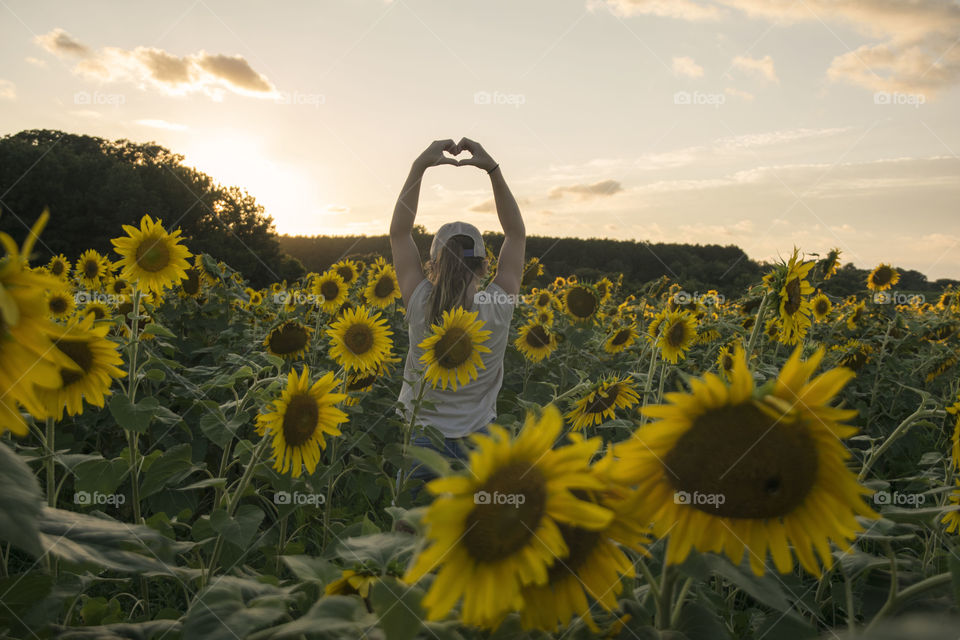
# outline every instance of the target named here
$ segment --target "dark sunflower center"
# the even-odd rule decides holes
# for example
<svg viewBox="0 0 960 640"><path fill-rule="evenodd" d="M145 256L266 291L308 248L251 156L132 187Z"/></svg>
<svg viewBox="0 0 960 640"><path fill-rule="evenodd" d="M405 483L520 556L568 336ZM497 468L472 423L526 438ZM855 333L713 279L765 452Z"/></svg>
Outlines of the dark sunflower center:
<svg viewBox="0 0 960 640"><path fill-rule="evenodd" d="M725 371L730 371L733 369L734 361L732 356L728 354L724 354L722 361L722 366Z"/></svg>
<svg viewBox="0 0 960 640"><path fill-rule="evenodd" d="M672 347L677 348L683 346L687 338L687 331L686 324L680 320L672 324L667 331L666 338L668 344Z"/></svg>
<svg viewBox="0 0 960 640"><path fill-rule="evenodd" d="M93 314L96 320L101 320L106 317L106 313L103 307L96 305L91 305L85 308L85 313L89 313Z"/></svg>
<svg viewBox="0 0 960 640"><path fill-rule="evenodd" d="M743 404L713 409L699 416L664 458L665 474L678 492L685 492L689 498L686 504L708 513L725 517L758 519L773 518L787 515L805 500L815 482L818 464L817 448L807 428L802 422L786 417L777 420L749 401Z"/></svg>
<svg viewBox="0 0 960 640"><path fill-rule="evenodd" d="M137 248L135 256L136 261L139 267L145 271L152 273L160 272L170 264L170 251L164 239L159 237L152 237L143 240Z"/></svg>
<svg viewBox="0 0 960 640"><path fill-rule="evenodd" d="M351 378L348 380L347 389L350 391L356 391L365 389L373 384L377 377L376 373L372 373L356 378Z"/></svg>
<svg viewBox="0 0 960 640"><path fill-rule="evenodd" d="M625 343L629 340L631 333L629 330L619 330L610 343L615 346L619 346Z"/></svg>
<svg viewBox="0 0 960 640"><path fill-rule="evenodd" d="M56 261L52 263L50 270L53 275L58 276L62 275L65 271L65 264L61 261Z"/></svg>
<svg viewBox="0 0 960 640"><path fill-rule="evenodd" d="M97 277L100 273L100 268L99 263L95 260L89 259L83 263L82 271L85 278L91 279Z"/></svg>
<svg viewBox="0 0 960 640"><path fill-rule="evenodd" d="M308 333L304 327L294 323L288 323L277 329L272 332L269 339L269 346L273 353L284 355L297 352L306 346L308 339Z"/></svg>
<svg viewBox="0 0 960 640"><path fill-rule="evenodd" d="M816 305L815 311L819 315L825 315L827 312L829 303L825 300L819 300Z"/></svg>
<svg viewBox="0 0 960 640"><path fill-rule="evenodd" d="M354 274L353 270L349 267L345 266L337 267L337 272L341 277L345 283L349 283L353 281Z"/></svg>
<svg viewBox="0 0 960 640"><path fill-rule="evenodd" d="M561 579L577 573L585 564L601 540L601 534L597 531L593 531L558 523L558 527L570 553L564 560L557 560L548 571L548 583L552 584Z"/></svg>
<svg viewBox="0 0 960 640"><path fill-rule="evenodd" d="M78 381L83 379L84 375L93 368L95 360L94 355L88 342L84 340L78 340L62 339L57 342L57 348L77 364L82 369L82 373L71 370L63 369L60 370L64 388Z"/></svg>
<svg viewBox="0 0 960 640"><path fill-rule="evenodd" d="M362 355L371 349L374 343L374 337L369 325L358 323L350 326L346 331L344 335L344 342L351 352L357 355Z"/></svg>
<svg viewBox="0 0 960 640"><path fill-rule="evenodd" d="M61 314L67 311L68 307L68 302L63 296L55 296L50 298L49 303L49 310L55 314Z"/></svg>
<svg viewBox="0 0 960 640"><path fill-rule="evenodd" d="M593 315L599 305L596 296L588 290L582 287L574 287L567 292L566 302L570 311L575 317L582 318L587 318Z"/></svg>
<svg viewBox="0 0 960 640"><path fill-rule="evenodd" d="M539 325L535 325L530 328L526 334L526 343L533 348L544 348L550 345L550 338L543 326Z"/></svg>
<svg viewBox="0 0 960 640"><path fill-rule="evenodd" d="M121 279L117 279L112 282L110 288L113 294L120 294L124 292L127 288L128 284L125 280Z"/></svg>
<svg viewBox="0 0 960 640"><path fill-rule="evenodd" d="M784 306L784 309L787 314L792 315L796 313L801 307L802 300L800 282L799 278L794 278L787 283L785 287L786 291L786 298Z"/></svg>
<svg viewBox="0 0 960 640"><path fill-rule="evenodd" d="M300 393L292 397L288 403L282 423L282 429L285 441L288 446L297 447L302 445L309 441L316 431L319 417L319 411L316 400L308 394Z"/></svg>
<svg viewBox="0 0 960 640"><path fill-rule="evenodd" d="M541 307L545 307L549 305L550 299L549 295L545 293L541 293L538 297L536 302L536 306Z"/></svg>
<svg viewBox="0 0 960 640"><path fill-rule="evenodd" d="M335 281L327 280L322 283L320 287L320 292L326 302L336 300L340 293L340 287Z"/></svg>
<svg viewBox="0 0 960 640"><path fill-rule="evenodd" d="M182 283L182 287L185 293L189 295L195 295L200 290L200 274L198 270L194 268L189 268L185 270L187 278Z"/></svg>
<svg viewBox="0 0 960 640"><path fill-rule="evenodd" d="M374 288L374 293L377 298L384 298L392 294L395 289L395 284L393 278L388 275L381 275L377 281Z"/></svg>
<svg viewBox="0 0 960 640"><path fill-rule="evenodd" d="M619 395L620 389L619 384L615 384L602 391L595 392L591 401L586 404L584 411L591 414L600 414L614 406Z"/></svg>
<svg viewBox="0 0 960 640"><path fill-rule="evenodd" d="M434 347L438 362L443 368L454 369L468 360L473 352L473 344L471 336L463 329L459 327L453 327L444 333Z"/></svg>
<svg viewBox="0 0 960 640"><path fill-rule="evenodd" d="M545 512L546 500L546 480L540 471L526 463L516 462L495 471L475 495L475 506L466 519L463 541L468 554L478 562L496 562L522 549L533 537Z"/></svg>
<svg viewBox="0 0 960 640"><path fill-rule="evenodd" d="M876 269L873 275L873 284L881 286L888 284L892 279L892 269L889 267L883 266Z"/></svg>

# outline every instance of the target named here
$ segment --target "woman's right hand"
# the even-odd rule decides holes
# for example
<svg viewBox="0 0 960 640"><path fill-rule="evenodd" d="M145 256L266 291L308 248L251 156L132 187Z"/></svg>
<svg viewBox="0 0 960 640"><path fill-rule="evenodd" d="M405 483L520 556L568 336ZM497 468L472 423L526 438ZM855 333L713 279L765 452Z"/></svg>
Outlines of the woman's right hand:
<svg viewBox="0 0 960 640"><path fill-rule="evenodd" d="M458 166L458 161L453 158L445 156L443 152L446 151L453 153L457 153L457 144L451 139L437 140L431 143L417 158L414 162L414 166L422 170L435 166L446 164Z"/></svg>

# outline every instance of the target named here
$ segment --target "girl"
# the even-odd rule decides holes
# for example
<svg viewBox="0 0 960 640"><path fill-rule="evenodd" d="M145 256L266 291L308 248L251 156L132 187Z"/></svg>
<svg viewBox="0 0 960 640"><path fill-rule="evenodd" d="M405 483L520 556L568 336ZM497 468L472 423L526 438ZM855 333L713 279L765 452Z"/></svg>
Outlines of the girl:
<svg viewBox="0 0 960 640"><path fill-rule="evenodd" d="M444 435L443 454L460 459L465 457L464 443L470 433L483 432L496 416L496 402L503 378L503 361L516 296L519 292L524 264L525 228L518 206L505 181L499 166L479 143L463 137L458 143L448 140L436 140L414 161L395 208L390 230L392 253L409 326L409 347L404 368L404 379L399 398L404 419L410 421L422 379L421 349L417 346L430 334L432 324L441 322L443 312L461 306L469 311L477 311L484 329L492 332L484 344L490 351L481 355L484 365L475 379L455 390L426 387L417 416L417 425L428 424ZM465 222L443 224L434 237L425 274L412 234L422 178L426 168L442 164L479 167L490 176L497 213L504 233L496 276L484 291L478 293L477 286L487 274L488 264L483 238L477 228ZM412 444L437 449L421 432L413 438ZM414 470L412 477L426 479L434 476L425 467ZM467 150L473 157L459 160L445 156L444 151L454 155Z"/></svg>

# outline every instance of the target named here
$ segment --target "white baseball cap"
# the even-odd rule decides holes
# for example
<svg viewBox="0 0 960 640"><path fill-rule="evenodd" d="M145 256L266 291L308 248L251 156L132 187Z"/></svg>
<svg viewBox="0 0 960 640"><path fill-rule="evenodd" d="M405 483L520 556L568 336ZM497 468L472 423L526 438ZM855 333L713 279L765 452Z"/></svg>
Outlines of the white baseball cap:
<svg viewBox="0 0 960 640"><path fill-rule="evenodd" d="M473 241L473 248L463 248L462 257L477 257L482 258L486 257L485 246L481 233L475 226L465 222L458 221L445 224L438 229L433 239L430 250L430 256L432 260L436 260L442 247L454 236L460 235L470 237Z"/></svg>

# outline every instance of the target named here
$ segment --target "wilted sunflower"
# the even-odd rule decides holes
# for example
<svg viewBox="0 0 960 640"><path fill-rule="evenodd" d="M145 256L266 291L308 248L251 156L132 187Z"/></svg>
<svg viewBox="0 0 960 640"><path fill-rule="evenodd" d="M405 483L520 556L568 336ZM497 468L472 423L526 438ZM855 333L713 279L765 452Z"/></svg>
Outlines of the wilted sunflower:
<svg viewBox="0 0 960 640"><path fill-rule="evenodd" d="M419 343L418 347L424 351L419 360L426 366L425 377L433 387L457 389L459 385L464 385L478 377L478 368L485 369L480 353L490 353L490 348L483 345L489 338L492 332L488 330L483 330L484 322L477 319L478 311L467 311L461 307L457 307L452 310L444 311L440 323L432 325L432 334Z"/></svg>
<svg viewBox="0 0 960 640"><path fill-rule="evenodd" d="M422 602L429 620L440 620L463 598L460 618L465 624L486 627L496 626L511 608L522 608L521 587L546 583L549 569L556 559L568 557L570 550L558 525L569 524L588 530L603 530L613 519L612 510L576 497L572 490L602 490L606 484L595 474L589 474L589 460L600 444L598 437L552 449L563 427L559 410L548 405L539 420L529 413L518 436L512 441L506 429L493 423L489 435L471 435L476 447L469 455L469 474L437 478L425 486L436 497L424 516L429 546L419 554L403 579L413 583L432 570L439 570Z"/></svg>
<svg viewBox="0 0 960 640"><path fill-rule="evenodd" d="M587 285L574 283L569 285L563 293L563 309L574 321L581 322L587 321L594 317L599 308L600 300L599 296L595 289Z"/></svg>
<svg viewBox="0 0 960 640"><path fill-rule="evenodd" d="M354 283L359 276L361 265L355 261L346 259L337 262L332 265L329 270L338 274L342 279L344 284L348 287Z"/></svg>
<svg viewBox="0 0 960 640"><path fill-rule="evenodd" d="M524 357L533 362L539 362L550 356L557 346L556 338L546 325L536 322L531 322L521 327L518 331L518 336L514 344Z"/></svg>
<svg viewBox="0 0 960 640"><path fill-rule="evenodd" d="M666 560L670 564L682 563L691 550L726 554L734 564L740 564L746 547L754 574L763 575L768 549L779 573L793 570L792 546L803 569L819 577L821 570L813 551L827 568L833 564L830 542L846 548L862 528L854 516L877 517L863 498L873 492L859 484L846 464L851 455L842 441L858 432L856 428L843 423L856 415L856 411L829 407L828 403L854 375L849 369L837 368L810 379L823 357L822 347L805 362L800 359L802 348L798 346L773 383L756 390L742 347L737 346L729 385L712 373L691 382L691 391L666 393L667 404L644 407L643 413L659 420L638 429L630 440L614 446L619 462L612 472L619 480L636 486L636 508L652 523L655 535L669 537Z"/></svg>
<svg viewBox="0 0 960 640"><path fill-rule="evenodd" d="M104 324L97 326L93 315L89 314L79 318L75 317L66 327L63 333L54 340L57 349L68 357L77 366L59 370L63 384L56 389L37 387L37 395L47 408L50 415L58 420L62 419L64 408L70 416L82 414L84 401L99 408L104 407L106 396L111 394L112 379L123 377L126 373L118 367L123 365L118 344L105 337L110 327Z"/></svg>
<svg viewBox="0 0 960 640"><path fill-rule="evenodd" d="M327 331L331 340L329 354L334 360L348 371L373 371L391 354L392 340L389 336L393 333L388 327L387 322L379 312L371 313L364 305L343 312Z"/></svg>
<svg viewBox="0 0 960 640"><path fill-rule="evenodd" d="M585 427L600 424L615 417L615 410L619 408L628 409L638 403L639 396L631 377L621 378L615 376L600 381L588 392L575 401L572 410L565 415L566 419L572 422L572 430L579 431Z"/></svg>
<svg viewBox="0 0 960 640"><path fill-rule="evenodd" d="M810 317L811 306L808 297L814 290L806 278L814 263L799 261L799 251L795 248L794 253L786 267L786 273L783 286L779 292L779 332L780 340L786 344L797 344L802 340L811 324Z"/></svg>
<svg viewBox="0 0 960 640"><path fill-rule="evenodd" d="M835 274L839 265L841 252L840 248L833 248L828 253L826 257L818 263L819 265L822 280L828 280Z"/></svg>
<svg viewBox="0 0 960 640"><path fill-rule="evenodd" d="M325 590L325 595L358 595L363 598L369 597L369 590L380 578L379 574L375 572L359 572L352 570L345 570L341 572L341 577L326 585Z"/></svg>
<svg viewBox="0 0 960 640"><path fill-rule="evenodd" d="M900 274L891 265L882 263L873 269L867 278L867 287L872 291L883 291L889 289L899 281Z"/></svg>
<svg viewBox="0 0 960 640"><path fill-rule="evenodd" d="M927 373L925 379L928 383L940 376L957 364L960 359L960 354L954 351L948 351L936 358L927 368Z"/></svg>
<svg viewBox="0 0 960 640"><path fill-rule="evenodd" d="M331 392L342 382L330 371L311 384L309 368L304 366L299 376L293 370L288 374L287 383L280 397L273 401L268 412L257 416L257 430L263 437L272 437L273 468L281 473L291 472L293 477L300 477L304 466L310 474L315 471L320 457L320 450L326 447L326 436L342 435L338 425L348 421L348 415L335 405L347 398L345 394Z"/></svg>
<svg viewBox="0 0 960 640"><path fill-rule="evenodd" d="M521 286L529 286L537 278L545 272L543 266L537 257L532 257L525 264L521 280Z"/></svg>
<svg viewBox="0 0 960 640"><path fill-rule="evenodd" d="M841 352L841 356L838 362L839 366L846 367L856 372L860 370L870 359L872 348L856 339L851 339L842 344L830 346L831 351L837 351Z"/></svg>
<svg viewBox="0 0 960 640"><path fill-rule="evenodd" d="M309 351L311 334L313 333L313 329L295 320L290 319L273 328L264 339L263 344L271 354L290 360L294 359Z"/></svg>
<svg viewBox="0 0 960 640"><path fill-rule="evenodd" d="M383 267L371 273L364 291L364 295L367 301L371 306L379 308L384 308L388 306L395 300L401 297L399 286L396 273L392 265L384 265Z"/></svg>
<svg viewBox="0 0 960 640"><path fill-rule="evenodd" d="M98 289L103 279L107 274L107 259L96 251L91 249L82 253L77 261L74 270L74 276L77 282L88 289L94 290Z"/></svg>
<svg viewBox="0 0 960 640"><path fill-rule="evenodd" d="M960 534L960 509L946 512L940 521L947 525L946 530L947 533L956 533ZM949 505L960 506L960 477L956 481L956 486L950 495L949 501Z"/></svg>
<svg viewBox="0 0 960 640"><path fill-rule="evenodd" d="M636 323L632 322L630 324L618 327L607 339L604 344L604 348L605 352L612 354L618 353L632 346L639 336Z"/></svg>
<svg viewBox="0 0 960 640"><path fill-rule="evenodd" d="M180 283L182 293L187 297L198 298L202 291L202 287L205 280L204 274L202 270L195 266L185 268L185 279Z"/></svg>
<svg viewBox="0 0 960 640"><path fill-rule="evenodd" d="M50 337L62 333L63 329L49 319L44 291L62 286L60 279L27 269L27 258L32 252L34 244L50 215L45 210L34 224L21 250L8 234L0 232L0 241L6 253L0 260L0 436L8 430L21 437L28 433L28 427L20 411L21 406L36 419L48 418L48 411L37 395L37 388L58 388L62 382L60 371L63 367L76 372L77 365L60 351L54 348Z"/></svg>
<svg viewBox="0 0 960 640"><path fill-rule="evenodd" d="M855 304L849 313L846 319L846 324L849 329L853 330L857 329L861 322L865 311L865 302L861 301Z"/></svg>
<svg viewBox="0 0 960 640"><path fill-rule="evenodd" d="M65 280L68 279L71 268L69 260L62 254L57 255L52 257L47 265L47 269L50 274L61 280Z"/></svg>
<svg viewBox="0 0 960 640"><path fill-rule="evenodd" d="M814 317L818 322L825 320L828 316L832 308L832 304L828 297L824 293L819 293L811 300L811 310Z"/></svg>
<svg viewBox="0 0 960 640"><path fill-rule="evenodd" d="M659 336L656 343L666 361L676 364L679 359L685 358L686 351L693 345L697 337L697 329L695 317L688 311L669 311L663 310L663 316L657 324L657 329Z"/></svg>
<svg viewBox="0 0 960 640"><path fill-rule="evenodd" d="M56 288L47 291L46 296L46 302L49 315L54 318L61 319L68 317L73 311L75 307L75 299L73 294L69 289L63 288Z"/></svg>
<svg viewBox="0 0 960 640"><path fill-rule="evenodd" d="M186 270L189 266L188 260L192 255L186 247L180 244L182 231L178 229L171 233L165 231L161 220L153 221L149 215L144 215L140 222L140 228L130 225L122 225L128 236L111 239L117 253L122 256L119 263L122 267L121 277L138 285L140 289L162 295L164 289L172 286L186 278Z"/></svg>
<svg viewBox="0 0 960 640"><path fill-rule="evenodd" d="M337 271L331 269L315 279L313 286L313 293L319 297L319 303L322 310L328 313L336 313L347 299L348 288L344 280Z"/></svg>

